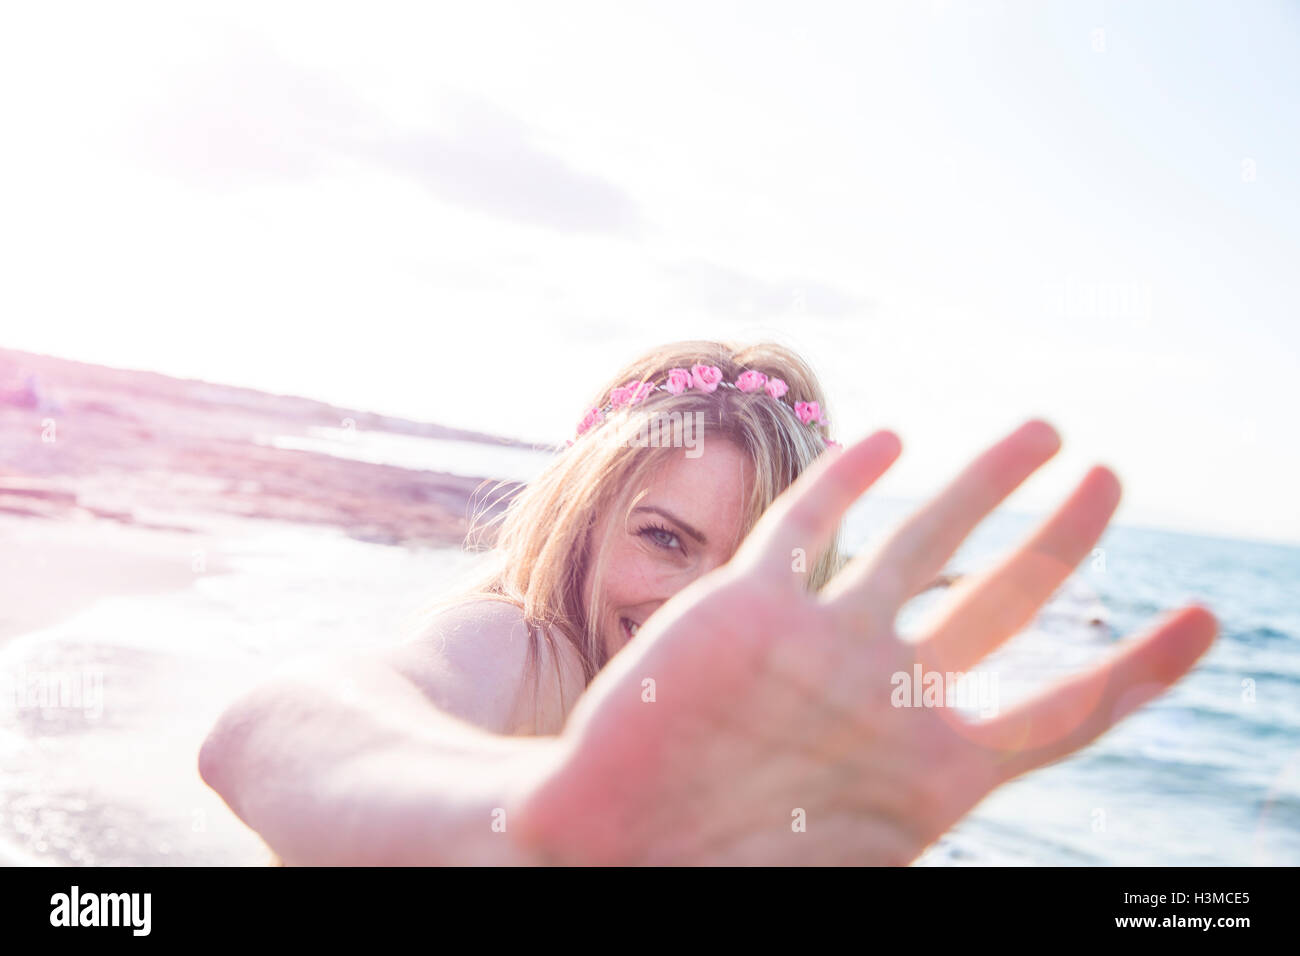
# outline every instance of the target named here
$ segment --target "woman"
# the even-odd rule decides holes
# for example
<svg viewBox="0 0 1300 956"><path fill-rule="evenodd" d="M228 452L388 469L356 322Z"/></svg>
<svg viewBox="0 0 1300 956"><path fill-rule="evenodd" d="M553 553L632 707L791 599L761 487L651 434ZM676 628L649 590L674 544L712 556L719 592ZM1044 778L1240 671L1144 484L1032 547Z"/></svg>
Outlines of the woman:
<svg viewBox="0 0 1300 956"><path fill-rule="evenodd" d="M202 777L289 864L909 863L999 784L1079 749L1184 674L1215 638L1215 618L1196 604L1169 615L1100 664L991 719L974 722L943 706L908 707L897 692L898 675L964 673L1022 627L1091 550L1119 501L1119 483L1105 467L1092 468L1066 502L1011 554L979 575L966 575L919 638L900 641L893 624L902 605L931 582L973 527L1060 447L1052 427L1032 420L987 450L874 551L843 560L838 549L841 516L899 455L899 440L883 430L840 450L828 437L823 391L806 363L785 347L691 341L664 346L623 368L601 389L566 450L503 513L485 580L445 603L415 640L383 652L298 661L230 706L199 754Z"/></svg>

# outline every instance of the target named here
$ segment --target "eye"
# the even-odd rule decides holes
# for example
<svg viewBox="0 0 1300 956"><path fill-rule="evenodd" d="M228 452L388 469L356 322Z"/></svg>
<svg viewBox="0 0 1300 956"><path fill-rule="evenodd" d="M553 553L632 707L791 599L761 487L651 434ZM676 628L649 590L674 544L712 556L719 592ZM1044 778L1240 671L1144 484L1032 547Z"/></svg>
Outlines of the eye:
<svg viewBox="0 0 1300 956"><path fill-rule="evenodd" d="M660 525L651 525L638 532L641 536L649 538L656 546L664 550L680 550L684 552L677 534L669 529ZM676 546L668 543L666 539L676 542Z"/></svg>

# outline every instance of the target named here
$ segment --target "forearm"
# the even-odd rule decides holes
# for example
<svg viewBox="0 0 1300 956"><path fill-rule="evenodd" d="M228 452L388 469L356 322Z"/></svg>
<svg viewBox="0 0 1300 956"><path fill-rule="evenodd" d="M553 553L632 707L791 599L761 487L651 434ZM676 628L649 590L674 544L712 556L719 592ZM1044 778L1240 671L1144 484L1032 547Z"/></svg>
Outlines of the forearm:
<svg viewBox="0 0 1300 956"><path fill-rule="evenodd" d="M555 738L508 737L485 731L439 711L407 679L379 665L360 662L343 667L323 661L305 665L249 692L225 713L205 743L199 760L203 777L288 865L521 865L539 862L532 853L521 848L511 828L513 794L525 787L555 750Z"/></svg>

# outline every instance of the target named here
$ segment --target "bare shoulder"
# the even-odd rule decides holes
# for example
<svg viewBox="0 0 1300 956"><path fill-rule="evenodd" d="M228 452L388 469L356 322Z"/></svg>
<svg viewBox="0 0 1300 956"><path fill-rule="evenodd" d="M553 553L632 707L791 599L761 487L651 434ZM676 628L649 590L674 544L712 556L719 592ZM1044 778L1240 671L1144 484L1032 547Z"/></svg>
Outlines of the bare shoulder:
<svg viewBox="0 0 1300 956"><path fill-rule="evenodd" d="M488 730L509 734L555 734L561 730L566 714L586 686L578 652L563 635L555 634L550 642L542 635L530 636L521 608L506 601L482 598L449 607L436 614L415 638L386 652L387 659L441 709ZM537 655L530 665L530 646L535 642Z"/></svg>

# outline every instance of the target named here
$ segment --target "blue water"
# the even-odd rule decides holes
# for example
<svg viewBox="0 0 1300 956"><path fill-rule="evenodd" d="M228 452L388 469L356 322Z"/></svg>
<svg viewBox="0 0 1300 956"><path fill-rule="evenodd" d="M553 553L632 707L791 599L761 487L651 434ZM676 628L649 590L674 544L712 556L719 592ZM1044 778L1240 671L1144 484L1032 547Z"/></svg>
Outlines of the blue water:
<svg viewBox="0 0 1300 956"><path fill-rule="evenodd" d="M1020 779L992 795L929 853L926 862L983 862L1131 865L1300 864L1300 552L1298 548L1116 526L1101 538L1099 559L1087 559L1033 623L985 665L1025 676L1018 686L1024 693L1083 666L1167 610L1197 599L1212 609L1221 624L1220 637L1185 679L1073 757ZM997 514L953 561L957 569L970 569L1019 538L1037 519Z"/></svg>
<svg viewBox="0 0 1300 956"><path fill-rule="evenodd" d="M439 593L478 559L452 549L409 549L356 541L333 529L226 520L210 530L225 573L197 574L193 586L175 593L109 599L51 627L22 636L0 649L0 669L95 670L104 676L104 715L25 712L0 715L0 858L83 864L265 863L266 849L196 777L196 754L207 728L235 692L279 660L305 652L387 643L426 599ZM1077 755L999 788L924 855L922 865L983 864L1300 865L1300 549L1115 526L1030 625L978 666L998 672L1000 709L1104 654L1163 611L1195 598L1212 608L1222 624L1222 636L1186 679ZM951 571L969 573L1021 538L1039 518L998 512L977 529L948 564ZM906 502L865 499L849 513L845 538L851 548L869 545L913 507ZM456 471L469 467L454 442L429 442L424 450L398 442L402 465ZM504 450L498 467L474 447L473 470L526 479L546 458L523 461L516 449ZM946 593L936 588L909 603L899 623L905 633L918 630ZM384 442L336 442L335 453L384 460Z"/></svg>

